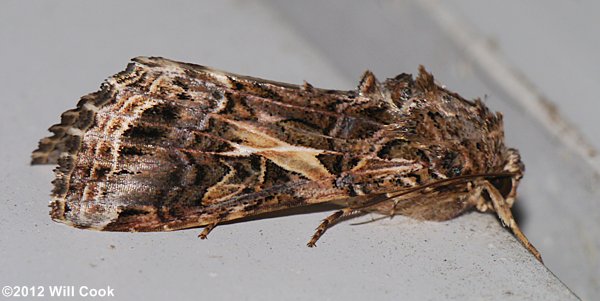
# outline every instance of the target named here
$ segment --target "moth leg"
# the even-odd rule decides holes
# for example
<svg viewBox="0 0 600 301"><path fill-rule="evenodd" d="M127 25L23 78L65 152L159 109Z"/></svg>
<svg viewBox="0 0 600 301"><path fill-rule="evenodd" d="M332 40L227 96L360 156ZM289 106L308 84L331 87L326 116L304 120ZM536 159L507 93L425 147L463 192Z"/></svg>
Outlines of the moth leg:
<svg viewBox="0 0 600 301"><path fill-rule="evenodd" d="M324 234L328 227L332 225L340 219L351 214L356 210L351 208L345 208L335 212L324 219L317 228L315 232L310 240L307 244L308 247L315 247L318 239Z"/></svg>
<svg viewBox="0 0 600 301"><path fill-rule="evenodd" d="M483 186L478 186L468 199L468 202L473 203L474 203L477 210L481 212L488 212L493 211L493 204L489 201L481 196L484 189Z"/></svg>
<svg viewBox="0 0 600 301"><path fill-rule="evenodd" d="M198 236L201 239L207 239L208 234L217 226L218 222L219 221L212 223L205 226L203 230Z"/></svg>
<svg viewBox="0 0 600 301"><path fill-rule="evenodd" d="M541 255L537 249L531 244L527 238L522 232L516 223L513 216L509 205L504 198L496 188L490 183L486 181L484 185L485 185L485 189L488 193L492 202L493 206L503 225L509 227L512 231L516 237L524 247L534 255L539 261L543 263Z"/></svg>

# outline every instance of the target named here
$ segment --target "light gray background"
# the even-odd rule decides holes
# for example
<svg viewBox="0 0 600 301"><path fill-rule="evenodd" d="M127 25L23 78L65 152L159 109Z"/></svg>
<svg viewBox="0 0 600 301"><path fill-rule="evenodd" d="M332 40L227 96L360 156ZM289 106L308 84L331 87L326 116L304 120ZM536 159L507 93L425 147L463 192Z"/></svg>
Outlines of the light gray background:
<svg viewBox="0 0 600 301"><path fill-rule="evenodd" d="M472 213L445 223L420 222L401 217L358 226L343 223L329 230L315 250L304 247L316 224L330 212L322 211L218 226L206 242L196 238L199 229L167 233L105 233L79 230L53 223L47 215L52 167L29 167L29 154L62 112L74 106L80 96L96 90L103 79L123 69L131 56L155 55L212 66L229 71L293 83L309 82L320 88L353 89L364 69L370 68L382 79L403 72L415 72L418 64L425 64L439 82L469 98L487 95L486 104L505 114L507 142L521 150L527 167L517 206L519 222L544 257L547 267L580 296L590 300L600 298L599 174L538 122L500 85L453 39L434 12L436 1L380 1L376 2L320 1L271 1L252 3L244 1L126 1L5 1L0 4L0 82L1 162L0 181L0 285L67 285L115 288L116 300L177 298L186 300L225 299L273 300L299 299L351 300L358 299L514 299L565 300L577 298L547 269L535 261L491 215ZM485 6L477 1L447 1L444 9L483 37L494 40L501 56L548 97L595 146L600 145L596 116L599 106L593 94L598 82L598 13L593 1L582 1L563 7L558 1L502 2Z"/></svg>

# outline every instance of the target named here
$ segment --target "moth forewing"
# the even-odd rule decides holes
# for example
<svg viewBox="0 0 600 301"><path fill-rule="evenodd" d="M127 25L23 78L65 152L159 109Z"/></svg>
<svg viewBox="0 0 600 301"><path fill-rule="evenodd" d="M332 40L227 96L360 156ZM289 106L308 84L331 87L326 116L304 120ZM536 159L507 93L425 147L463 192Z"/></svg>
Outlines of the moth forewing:
<svg viewBox="0 0 600 301"><path fill-rule="evenodd" d="M32 164L57 164L51 203L53 219L76 227L110 231L165 231L204 226L203 238L219 223L267 212L324 202L333 202L345 207L324 220L309 243L312 247L329 226L341 218L368 212L378 212L386 215L401 214L423 219L440 220L450 219L472 208L494 210L529 250L536 254L509 214L523 168L517 151L505 148L501 115L490 112L480 100L470 101L435 84L432 76L421 67L416 79L406 73L380 83L371 72L366 72L355 92L318 89L307 83L300 86L259 79L157 57L138 57L123 71L109 78L97 92L84 96L74 109L63 113L60 123L49 128L55 135L41 140L39 147L32 155ZM515 175L507 192L491 178L498 176L505 178L507 174Z"/></svg>

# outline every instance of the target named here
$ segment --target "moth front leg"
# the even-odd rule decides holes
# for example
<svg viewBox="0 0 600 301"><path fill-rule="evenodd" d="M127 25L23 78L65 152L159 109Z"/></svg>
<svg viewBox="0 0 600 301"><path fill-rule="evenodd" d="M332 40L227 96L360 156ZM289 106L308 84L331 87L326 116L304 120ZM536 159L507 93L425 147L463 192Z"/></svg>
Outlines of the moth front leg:
<svg viewBox="0 0 600 301"><path fill-rule="evenodd" d="M308 247L315 247L318 239L324 234L328 227L336 223L342 218L352 214L356 212L356 210L351 208L345 208L335 212L329 216L324 219L317 228L314 234L311 239L307 244Z"/></svg>
<svg viewBox="0 0 600 301"><path fill-rule="evenodd" d="M485 191L489 194L493 206L503 225L509 227L512 231L516 237L525 248L529 251L541 262L543 262L540 254L538 250L531 244L527 238L522 232L515 221L513 216L509 205L506 201L502 195L492 184L487 181L484 182Z"/></svg>

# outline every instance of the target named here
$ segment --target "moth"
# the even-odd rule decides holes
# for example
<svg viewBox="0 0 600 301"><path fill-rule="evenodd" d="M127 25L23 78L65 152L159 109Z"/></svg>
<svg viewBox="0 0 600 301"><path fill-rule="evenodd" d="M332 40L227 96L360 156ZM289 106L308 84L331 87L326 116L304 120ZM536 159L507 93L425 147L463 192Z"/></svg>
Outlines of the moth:
<svg viewBox="0 0 600 301"><path fill-rule="evenodd" d="M165 231L204 227L199 237L204 239L219 223L279 210L328 202L342 208L323 220L308 243L311 248L326 230L341 219L367 213L377 213L385 216L402 215L423 220L446 221L474 208L482 212L495 212L501 221L539 261L542 257L517 226L511 211L524 170L518 151L505 145L501 113L492 113L480 100L470 101L436 84L432 75L421 66L417 78L404 73L380 83L370 71L365 72L355 92L320 89L308 84L294 85L234 74L198 65L178 62L158 57L137 57L121 72L107 79L98 91L82 97L76 107L63 113L60 123L49 128L53 136L42 139L32 155L32 164L56 164L50 214L53 220L79 228L107 231Z"/></svg>

